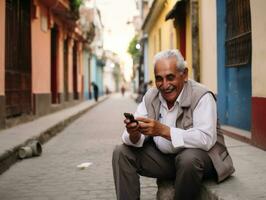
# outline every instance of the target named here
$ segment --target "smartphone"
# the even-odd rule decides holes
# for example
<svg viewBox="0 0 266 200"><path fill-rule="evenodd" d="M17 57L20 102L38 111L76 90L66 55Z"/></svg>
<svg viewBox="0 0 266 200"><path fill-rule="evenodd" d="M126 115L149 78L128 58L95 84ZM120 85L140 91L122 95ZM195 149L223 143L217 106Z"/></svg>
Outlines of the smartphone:
<svg viewBox="0 0 266 200"><path fill-rule="evenodd" d="M133 114L129 113L124 113L124 115L129 121L130 119L130 123L135 122L138 124L138 123L137 119L136 121Z"/></svg>

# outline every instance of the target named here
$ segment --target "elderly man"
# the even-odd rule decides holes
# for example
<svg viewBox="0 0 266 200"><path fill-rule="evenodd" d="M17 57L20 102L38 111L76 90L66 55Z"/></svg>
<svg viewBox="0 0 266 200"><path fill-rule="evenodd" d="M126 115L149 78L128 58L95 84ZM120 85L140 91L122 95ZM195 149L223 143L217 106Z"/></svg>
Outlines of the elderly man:
<svg viewBox="0 0 266 200"><path fill-rule="evenodd" d="M223 136L219 128L217 121L217 110L214 94L204 86L194 81L188 79L188 70L185 65L184 59L178 50L168 50L160 52L155 56L154 69L156 88L152 88L148 90L138 107L134 115L138 122L132 122L126 118L124 122L126 127L122 137L123 144L116 147L113 153L113 169L117 198L119 200L135 200L140 198L140 190L139 175L156 178L165 179L175 179L175 199L182 200L195 200L200 194L201 185L204 178L216 177L218 182L222 181L234 172L232 160L225 145Z"/></svg>

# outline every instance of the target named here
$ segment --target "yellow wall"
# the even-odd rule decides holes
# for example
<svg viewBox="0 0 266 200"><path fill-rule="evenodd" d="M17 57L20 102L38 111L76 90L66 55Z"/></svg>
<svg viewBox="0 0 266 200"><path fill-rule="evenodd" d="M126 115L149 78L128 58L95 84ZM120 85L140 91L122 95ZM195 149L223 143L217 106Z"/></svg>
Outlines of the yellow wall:
<svg viewBox="0 0 266 200"><path fill-rule="evenodd" d="M5 30L5 1L0 1L0 27L1 31L0 38L0 95L4 95L5 91L4 79L5 71Z"/></svg>
<svg viewBox="0 0 266 200"><path fill-rule="evenodd" d="M155 24L153 24L151 29L148 33L148 56L149 76L149 80L153 80L154 83L154 72L153 59L155 54L162 50L164 50L172 48L177 48L176 41L176 32L174 28L173 21L174 20L169 20L165 21L165 17L170 10L171 10L174 5L176 1L172 0L168 0L164 5L164 7L157 17L156 16ZM159 46L159 33L161 29L161 49ZM172 42L171 39L171 35L172 37Z"/></svg>
<svg viewBox="0 0 266 200"><path fill-rule="evenodd" d="M216 1L210 0L199 0L199 27L200 49L200 76L201 82L207 86L211 90L215 93L217 93L217 38L216 9Z"/></svg>
<svg viewBox="0 0 266 200"><path fill-rule="evenodd" d="M190 10L190 6L188 1L186 9L186 58L187 66L189 70L189 78L191 78L193 77L192 62L192 36L191 27Z"/></svg>
<svg viewBox="0 0 266 200"><path fill-rule="evenodd" d="M153 65L153 58L154 56L158 51L173 48L177 48L177 50L180 46L180 42L178 37L179 31L175 29L173 19L172 19L165 21L165 17L167 14L174 6L177 1L172 0L168 0L167 3L164 4L164 8L158 16L150 31L148 33L148 62L150 78L152 80L154 80L153 73L154 66ZM187 66L189 69L189 76L191 79L192 75L192 45L191 41L192 41L191 27L190 12L190 8L189 3L187 7L186 28L186 56ZM161 49L159 47L159 34L161 28Z"/></svg>
<svg viewBox="0 0 266 200"><path fill-rule="evenodd" d="M266 61L266 56L265 58L266 52L265 38L266 28L266 20L265 15L266 5L266 1L264 0L250 0L251 15L252 33L252 96L255 97L266 97L266 83L265 79L266 69L265 65Z"/></svg>

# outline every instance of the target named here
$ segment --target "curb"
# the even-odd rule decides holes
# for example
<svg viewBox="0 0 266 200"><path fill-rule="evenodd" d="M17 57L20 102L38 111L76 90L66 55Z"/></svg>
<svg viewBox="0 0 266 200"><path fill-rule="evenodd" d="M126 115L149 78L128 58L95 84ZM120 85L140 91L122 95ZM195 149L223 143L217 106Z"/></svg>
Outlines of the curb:
<svg viewBox="0 0 266 200"><path fill-rule="evenodd" d="M0 153L0 175L10 168L15 163L20 160L17 156L18 151L21 147L25 146L33 140L37 140L42 144L44 144L63 130L69 124L77 119L91 109L100 103L108 99L110 97L108 96L104 96L103 98L93 104L73 115L65 119L64 119L53 126L52 127L48 127L47 130L46 130L35 136L28 139L24 142L10 149L5 151L4 153Z"/></svg>
<svg viewBox="0 0 266 200"><path fill-rule="evenodd" d="M157 193L156 200L174 200L175 191L174 184L174 180L161 180L157 179L157 186L158 188ZM208 185L215 184L213 181L208 181L208 184L207 184L203 182L203 184L201 189L200 196L196 199L201 200L223 200L222 198L218 197L218 195L213 190L208 187Z"/></svg>

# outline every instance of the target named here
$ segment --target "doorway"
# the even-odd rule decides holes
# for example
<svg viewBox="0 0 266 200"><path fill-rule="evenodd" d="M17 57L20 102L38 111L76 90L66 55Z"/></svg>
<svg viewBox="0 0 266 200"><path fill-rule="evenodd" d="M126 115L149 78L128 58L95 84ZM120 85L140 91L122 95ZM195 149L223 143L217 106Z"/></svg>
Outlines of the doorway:
<svg viewBox="0 0 266 200"><path fill-rule="evenodd" d="M31 0L6 0L6 23L5 34L6 38L5 49L5 94L6 100L5 104L6 112L6 117L9 118L19 116L23 114L28 114L32 113L32 93L31 86L32 82L31 75L31 28Z"/></svg>

